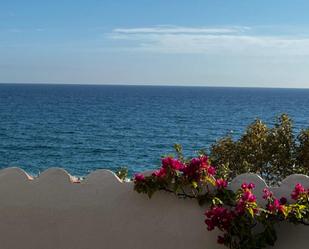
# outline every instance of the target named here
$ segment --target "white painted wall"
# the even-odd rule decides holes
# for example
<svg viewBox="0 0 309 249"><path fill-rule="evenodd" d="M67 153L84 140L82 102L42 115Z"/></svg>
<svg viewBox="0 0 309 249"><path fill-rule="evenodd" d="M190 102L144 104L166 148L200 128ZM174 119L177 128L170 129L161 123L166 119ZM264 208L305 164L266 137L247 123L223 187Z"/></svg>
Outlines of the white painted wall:
<svg viewBox="0 0 309 249"><path fill-rule="evenodd" d="M167 193L157 193L150 201L147 196L135 193L133 189L133 183L121 183L113 173L107 170L99 170L92 173L80 184L71 182L71 178L64 170L55 168L47 170L34 180L29 180L29 176L19 168L7 168L0 171L0 249L138 249L215 249L224 248L216 244L216 232L208 232L204 223L204 215L205 207L201 207L193 200L184 200ZM278 229L279 238L275 248L286 249L304 249L309 248L309 227L297 226L286 224ZM279 188L272 189L279 196L289 194L297 182L301 182L304 186L309 187L309 177L301 175L294 175L286 179ZM247 174L236 177L229 187L233 189L238 189L242 181L254 182L259 192L267 185L257 175Z"/></svg>

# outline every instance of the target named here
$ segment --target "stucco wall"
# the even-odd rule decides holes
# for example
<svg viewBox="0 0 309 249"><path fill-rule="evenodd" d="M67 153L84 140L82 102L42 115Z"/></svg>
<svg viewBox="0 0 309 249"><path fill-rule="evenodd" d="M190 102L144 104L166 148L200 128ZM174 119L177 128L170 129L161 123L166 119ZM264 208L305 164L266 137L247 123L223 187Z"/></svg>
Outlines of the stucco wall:
<svg viewBox="0 0 309 249"><path fill-rule="evenodd" d="M107 248L118 249L166 249L209 249L224 248L216 244L216 233L207 231L204 221L204 213L205 207L199 207L195 200L184 200L167 193L159 193L149 200L147 196L134 193L132 183L123 183L111 172L107 170L98 170L89 175L80 183L72 183L72 179L65 170L53 168L42 173L38 178L31 180L25 172L17 168L0 169L0 249L103 249ZM302 249L309 247L309 227L297 226L286 224L278 229L279 238L275 248L283 249L287 248ZM272 189L278 196L289 195L295 184L300 181L304 186L309 187L309 178L302 175L294 175L287 178L280 187ZM256 183L257 196L261 196L262 189L266 186L265 182L256 175L247 174L239 176L231 183L230 188L238 189L243 180Z"/></svg>

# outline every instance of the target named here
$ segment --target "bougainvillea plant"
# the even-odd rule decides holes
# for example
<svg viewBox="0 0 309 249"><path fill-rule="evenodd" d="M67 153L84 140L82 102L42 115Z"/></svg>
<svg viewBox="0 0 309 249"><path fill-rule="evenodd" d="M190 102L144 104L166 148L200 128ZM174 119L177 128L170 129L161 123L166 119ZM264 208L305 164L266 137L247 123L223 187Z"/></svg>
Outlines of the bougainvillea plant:
<svg viewBox="0 0 309 249"><path fill-rule="evenodd" d="M267 188L263 190L263 195L266 205L261 205L257 202L256 197L253 193L255 186L253 183L243 183L238 191L234 192L228 189L228 182L216 174L216 168L210 164L208 157L204 153L198 156L189 160L185 160L180 152L176 159L170 156L163 158L161 167L150 175L135 174L134 179L134 189L139 193L145 193L150 197L157 191L163 190L173 193L182 198L192 198L197 199L200 205L208 202L208 208L205 213L205 223L209 232L217 228L223 233L218 236L217 242L231 249L259 249L264 248L269 245L274 245L277 238L275 229L275 225L283 221L287 221L296 224L300 224L309 225L309 189L305 189L301 184L297 184L291 195L292 202L289 204L286 197L276 198L272 192Z"/></svg>

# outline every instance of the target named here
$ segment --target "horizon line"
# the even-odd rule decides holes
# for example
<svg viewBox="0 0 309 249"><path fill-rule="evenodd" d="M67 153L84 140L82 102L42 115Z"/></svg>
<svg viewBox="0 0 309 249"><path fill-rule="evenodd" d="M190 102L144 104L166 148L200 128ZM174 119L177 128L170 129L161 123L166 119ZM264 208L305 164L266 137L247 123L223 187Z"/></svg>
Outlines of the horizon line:
<svg viewBox="0 0 309 249"><path fill-rule="evenodd" d="M133 86L166 87L198 87L219 88L243 88L264 89L304 89L308 90L309 86L307 87L299 87L277 86L237 86L223 85L225 84L220 85L216 85L194 84L191 85L187 84L180 84L166 83L168 84L160 83L148 83L150 84L144 83L91 83L68 83L62 82L64 83L54 82L0 82L0 85L52 85L56 85L89 86Z"/></svg>

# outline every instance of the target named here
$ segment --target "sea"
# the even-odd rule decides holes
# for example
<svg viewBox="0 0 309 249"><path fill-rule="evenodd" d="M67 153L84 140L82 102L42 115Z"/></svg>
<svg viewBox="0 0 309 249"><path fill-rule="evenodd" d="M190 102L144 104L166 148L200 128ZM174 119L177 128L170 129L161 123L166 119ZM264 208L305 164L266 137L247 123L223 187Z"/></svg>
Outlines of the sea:
<svg viewBox="0 0 309 249"><path fill-rule="evenodd" d="M242 134L247 126L257 118L264 120L268 125L272 126L277 116L283 113L289 114L294 121L295 133L304 128L309 127L309 89L242 88L208 87L97 85L14 84L0 84L0 168L18 166L33 175L37 175L48 168L53 167L61 167L67 170L71 175L84 176L97 169L105 169L116 170L122 167L128 167L130 175L137 172L153 169L160 165L160 158L165 155L173 153L173 145L178 143L183 146L185 155L189 157L194 156L199 149L209 150L210 146L225 135L230 134L236 139Z"/></svg>

